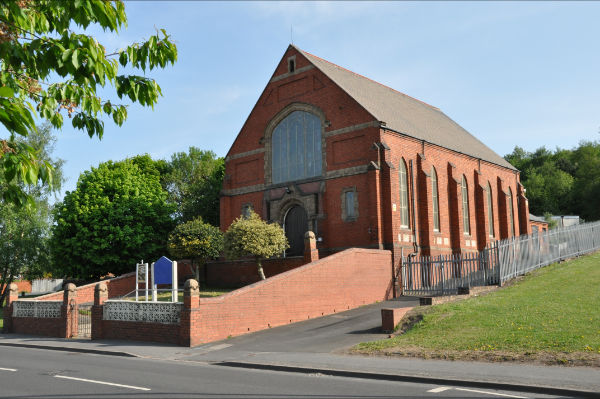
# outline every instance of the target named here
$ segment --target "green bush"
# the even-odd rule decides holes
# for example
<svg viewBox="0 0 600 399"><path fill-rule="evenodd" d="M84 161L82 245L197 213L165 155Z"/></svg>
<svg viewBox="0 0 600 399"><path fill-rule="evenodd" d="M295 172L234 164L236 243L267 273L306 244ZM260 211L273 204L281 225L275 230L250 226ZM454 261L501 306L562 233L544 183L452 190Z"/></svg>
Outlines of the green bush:
<svg viewBox="0 0 600 399"><path fill-rule="evenodd" d="M57 276L66 276L88 280L95 279L109 273L119 274L129 272L140 259L156 259L166 252L168 232L172 230L174 223L171 217L174 208L166 202L167 194L162 188L157 175L140 169L133 158L125 161L115 162L109 161L81 174L75 190L66 194L63 201L55 206L55 223L51 243L54 267Z"/></svg>
<svg viewBox="0 0 600 399"><path fill-rule="evenodd" d="M177 259L189 258L191 260L196 280L200 282L200 267L204 267L207 260L217 258L223 249L223 233L216 227L203 222L202 218L199 217L188 222L180 224L173 230L169 236L167 245L170 254Z"/></svg>
<svg viewBox="0 0 600 399"><path fill-rule="evenodd" d="M265 279L264 272L262 266L262 259L271 257L282 254L289 246L283 229L278 224L270 224L262 220L259 215L252 211L249 216L245 218L241 216L232 223L225 234L225 253L228 258L236 259L250 256L254 257L257 263L258 272L261 279Z"/></svg>

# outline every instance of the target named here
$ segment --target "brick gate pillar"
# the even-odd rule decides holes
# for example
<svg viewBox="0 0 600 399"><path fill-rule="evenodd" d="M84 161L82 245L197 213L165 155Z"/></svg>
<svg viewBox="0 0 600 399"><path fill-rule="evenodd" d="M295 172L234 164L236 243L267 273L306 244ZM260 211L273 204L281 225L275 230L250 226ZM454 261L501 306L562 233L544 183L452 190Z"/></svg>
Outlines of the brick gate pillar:
<svg viewBox="0 0 600 399"><path fill-rule="evenodd" d="M193 279L189 279L185 282L184 289L184 304L180 318L180 323L179 344L182 346L186 346L190 347L198 345L201 341L202 337L197 334L197 326L199 323L200 314L199 299L199 285L197 281Z"/></svg>
<svg viewBox="0 0 600 399"><path fill-rule="evenodd" d="M78 326L78 320L77 293L75 284L70 283L65 286L63 297L63 303L61 309L61 314L62 324L60 334L60 338L71 338L77 334Z"/></svg>
<svg viewBox="0 0 600 399"><path fill-rule="evenodd" d="M3 310L4 314L3 328L1 332L8 333L12 332L12 321L13 307L13 303L18 300L18 287L16 283L11 283L6 289L10 290L9 291L6 300L5 306Z"/></svg>
<svg viewBox="0 0 600 399"><path fill-rule="evenodd" d="M310 231L306 231L304 238L304 263L307 264L315 261L319 259L319 255L318 250L316 246L316 240L314 232Z"/></svg>
<svg viewBox="0 0 600 399"><path fill-rule="evenodd" d="M91 340L99 339L103 339L103 309L104 303L108 298L108 292L106 283L102 282L96 284L94 291L94 305L92 306L91 325Z"/></svg>

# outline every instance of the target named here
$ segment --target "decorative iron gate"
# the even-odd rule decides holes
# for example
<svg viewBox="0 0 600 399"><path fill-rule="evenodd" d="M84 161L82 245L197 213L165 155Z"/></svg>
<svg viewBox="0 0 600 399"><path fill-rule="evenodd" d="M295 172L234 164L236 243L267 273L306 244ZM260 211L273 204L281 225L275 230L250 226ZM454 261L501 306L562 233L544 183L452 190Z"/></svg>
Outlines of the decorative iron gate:
<svg viewBox="0 0 600 399"><path fill-rule="evenodd" d="M78 333L77 338L84 338L91 339L91 315L92 303L86 303L82 304L79 304L78 309Z"/></svg>

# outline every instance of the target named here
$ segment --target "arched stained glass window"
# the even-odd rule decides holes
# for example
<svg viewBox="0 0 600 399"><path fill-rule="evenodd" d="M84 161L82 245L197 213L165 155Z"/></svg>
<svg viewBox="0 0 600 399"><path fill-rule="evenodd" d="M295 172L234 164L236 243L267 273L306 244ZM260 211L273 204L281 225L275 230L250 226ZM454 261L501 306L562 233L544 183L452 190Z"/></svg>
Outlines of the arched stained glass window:
<svg viewBox="0 0 600 399"><path fill-rule="evenodd" d="M494 221L493 208L492 193L492 189L490 184L488 181L487 194L488 215L489 235L490 237L494 237Z"/></svg>
<svg viewBox="0 0 600 399"><path fill-rule="evenodd" d="M463 230L464 234L470 234L470 217L469 208L468 187L467 182L465 177L463 174L461 184L462 208L463 226Z"/></svg>
<svg viewBox="0 0 600 399"><path fill-rule="evenodd" d="M432 167L431 174L432 192L433 214L434 231L440 231L439 203L438 186L438 182L437 175L436 171L434 167Z"/></svg>
<svg viewBox="0 0 600 399"><path fill-rule="evenodd" d="M399 165L399 184L400 206L400 215L401 227L405 228L409 227L408 197L407 171L405 162L402 158Z"/></svg>
<svg viewBox="0 0 600 399"><path fill-rule="evenodd" d="M508 204L509 212L509 216L511 233L514 238L515 235L514 219L513 206L513 200L512 191L510 187L509 188Z"/></svg>
<svg viewBox="0 0 600 399"><path fill-rule="evenodd" d="M272 183L281 183L321 175L322 171L321 126L321 121L318 116L304 111L293 111L280 122L275 128L272 135Z"/></svg>

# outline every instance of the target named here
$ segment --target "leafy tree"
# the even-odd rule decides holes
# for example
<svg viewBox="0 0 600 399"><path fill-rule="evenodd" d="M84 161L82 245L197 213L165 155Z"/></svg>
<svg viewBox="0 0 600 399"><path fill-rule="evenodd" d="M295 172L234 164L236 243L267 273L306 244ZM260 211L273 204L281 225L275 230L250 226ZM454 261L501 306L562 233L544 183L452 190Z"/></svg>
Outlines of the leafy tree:
<svg viewBox="0 0 600 399"><path fill-rule="evenodd" d="M190 259L195 275L196 280L200 282L200 268L205 269L205 264L207 260L217 258L223 249L223 233L216 227L204 222L199 217L190 221L178 225L170 234L168 240L168 249L170 254L177 259Z"/></svg>
<svg viewBox="0 0 600 399"><path fill-rule="evenodd" d="M110 53L97 40L81 31L91 25L97 25L116 34L127 22L123 1L87 0L3 0L0 4L0 121L8 132L8 136L0 139L0 172L6 184L2 194L4 200L18 204L33 200L24 189L23 184L52 183L52 166L41 159L32 146L17 140L18 136L24 137L35 128L34 117L40 117L59 129L63 124L63 112L71 118L73 127L83 130L90 136L102 137L104 130L103 116L111 117L117 125L121 126L127 117L127 101L153 107L161 93L160 86L152 79L141 75L119 74L119 65L145 71L175 63L177 56L177 48L163 29L145 41L132 44L123 49ZM101 98L98 93L100 87L107 97Z"/></svg>
<svg viewBox="0 0 600 399"><path fill-rule="evenodd" d="M62 181L61 174L62 160L56 160L51 157L54 141L49 124L45 124L24 138L18 140L33 149L41 160L53 166L55 173L55 183L52 187L42 184L21 187L33 200L28 207L18 207L11 203L0 202L0 306L1 308L8 292L4 289L18 277L33 278L41 277L49 270L50 262L48 243L50 233L51 219L50 206L47 198L55 191L59 190ZM6 186L2 176L0 176L0 191L4 190Z"/></svg>
<svg viewBox="0 0 600 399"><path fill-rule="evenodd" d="M531 213L540 215L549 212L555 214L572 214L581 216L585 220L600 220L600 207L597 202L600 197L600 142L590 142L582 141L576 149L568 150L558 148L553 152L542 147L531 153L526 151L519 147L515 147L514 151L505 157L514 166L521 171L521 181L527 190Z"/></svg>
<svg viewBox="0 0 600 399"><path fill-rule="evenodd" d="M577 210L577 214L586 220L600 220L600 142L582 142L573 152L572 157L573 161L578 166L575 172L574 197L575 206Z"/></svg>
<svg viewBox="0 0 600 399"><path fill-rule="evenodd" d="M560 214L562 210L566 210L571 208L570 203L574 182L574 178L566 172L559 170L553 162L548 161L539 167L528 169L528 178L526 181L527 195L532 213L539 215L548 212L555 214Z"/></svg>
<svg viewBox="0 0 600 399"><path fill-rule="evenodd" d="M214 152L201 150L195 147L190 147L187 153L179 152L172 155L168 171L164 177L164 183L169 195L169 200L177 205L176 217L179 221L184 222L200 217L205 221L213 225L219 225L219 196L224 176L225 167L223 158L217 158Z"/></svg>
<svg viewBox="0 0 600 399"><path fill-rule="evenodd" d="M124 161L103 163L80 176L75 190L66 194L62 203L56 205L54 218L56 222L51 240L54 269L62 275L84 279L94 279L109 273L119 274L130 271L135 263L141 259L155 259L165 253L168 233L172 230L174 224L171 215L174 208L166 203L167 194L162 188L157 175L141 170L133 158Z"/></svg>
<svg viewBox="0 0 600 399"><path fill-rule="evenodd" d="M247 218L239 216L230 226L225 234L225 250L226 256L233 259L250 256L255 258L257 265L259 275L264 281L265 277L262 265L262 259L272 257L283 253L289 246L284 230L277 224L270 224L262 220L259 215L252 210Z"/></svg>
<svg viewBox="0 0 600 399"><path fill-rule="evenodd" d="M5 288L17 278L22 276L29 277L39 277L49 266L48 246L47 242L50 225L48 221L49 209L44 203L34 203L34 205L26 207L18 207L13 204L0 204L0 307L2 307L6 296L8 292Z"/></svg>

